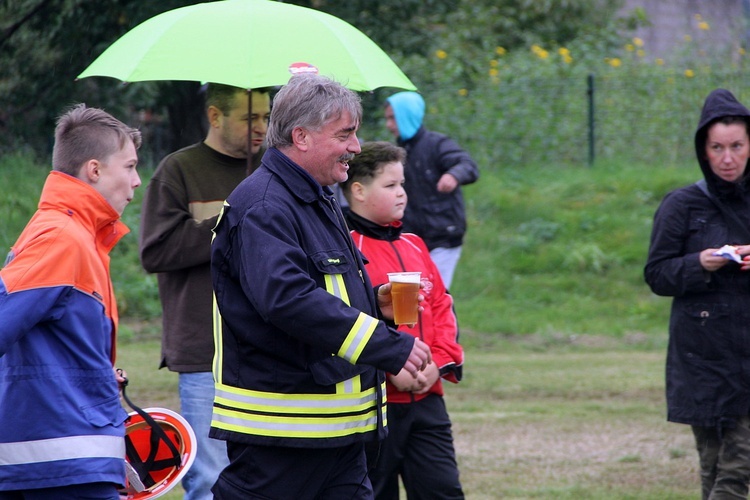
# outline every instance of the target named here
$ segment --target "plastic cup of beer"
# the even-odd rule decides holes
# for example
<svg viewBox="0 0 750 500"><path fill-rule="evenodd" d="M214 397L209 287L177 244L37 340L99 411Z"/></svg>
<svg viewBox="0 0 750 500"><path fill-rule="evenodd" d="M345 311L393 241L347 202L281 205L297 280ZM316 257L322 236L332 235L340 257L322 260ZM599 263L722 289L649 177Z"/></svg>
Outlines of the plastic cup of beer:
<svg viewBox="0 0 750 500"><path fill-rule="evenodd" d="M421 272L396 272L387 274L391 285L391 293L394 315L394 322L398 325L405 324L412 325L418 323L418 300L420 285Z"/></svg>

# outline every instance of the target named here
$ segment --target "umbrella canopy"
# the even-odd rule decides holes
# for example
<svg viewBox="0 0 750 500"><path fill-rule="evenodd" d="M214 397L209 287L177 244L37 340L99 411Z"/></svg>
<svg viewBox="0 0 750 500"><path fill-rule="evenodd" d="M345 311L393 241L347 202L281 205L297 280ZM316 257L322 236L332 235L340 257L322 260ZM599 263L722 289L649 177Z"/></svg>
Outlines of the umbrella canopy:
<svg viewBox="0 0 750 500"><path fill-rule="evenodd" d="M294 73L315 72L334 79L351 89L359 91L390 87L412 90L416 88L384 51L363 33L341 19L313 9L267 0L222 0L175 9L156 16L133 28L109 47L77 77L108 76L127 82L158 80L183 80L220 83L248 89L284 85Z"/></svg>

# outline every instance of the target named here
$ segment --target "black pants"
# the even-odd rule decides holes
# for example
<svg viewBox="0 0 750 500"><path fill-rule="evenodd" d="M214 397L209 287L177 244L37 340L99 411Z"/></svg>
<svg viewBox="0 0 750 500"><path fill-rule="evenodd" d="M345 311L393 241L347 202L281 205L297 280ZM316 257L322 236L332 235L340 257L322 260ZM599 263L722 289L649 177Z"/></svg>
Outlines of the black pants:
<svg viewBox="0 0 750 500"><path fill-rule="evenodd" d="M376 500L397 500L399 496L398 476L402 478L409 500L463 499L464 495L461 487L453 443L451 424L443 398L437 395L432 394L421 400L406 404L389 403L387 409L389 434L381 446L380 455L370 475Z"/></svg>
<svg viewBox="0 0 750 500"><path fill-rule="evenodd" d="M297 448L249 445L227 442L227 450L230 463L221 473L212 490L215 500L259 499L288 500L369 500L373 499L371 484L368 478L364 446L359 444L336 448Z"/></svg>
<svg viewBox="0 0 750 500"><path fill-rule="evenodd" d="M34 489L30 489L15 491L0 491L0 500L118 500L120 497L118 493L116 485L111 483L88 483L86 484L74 485L52 488Z"/></svg>

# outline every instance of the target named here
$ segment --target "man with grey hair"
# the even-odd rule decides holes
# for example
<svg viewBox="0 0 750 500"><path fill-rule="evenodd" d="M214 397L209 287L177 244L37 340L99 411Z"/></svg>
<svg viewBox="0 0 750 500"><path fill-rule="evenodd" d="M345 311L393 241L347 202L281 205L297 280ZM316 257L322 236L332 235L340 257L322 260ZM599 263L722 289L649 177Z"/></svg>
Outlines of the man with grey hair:
<svg viewBox="0 0 750 500"><path fill-rule="evenodd" d="M0 463L0 500L23 498L67 500L86 498L118 500L118 488L125 483L125 413L118 396L118 386L125 378L114 369L118 313L110 273L110 251L129 230L120 219L141 181L137 171L137 149L141 144L141 134L100 109L79 104L58 118L51 171L44 185L37 210L10 251L0 274Z"/></svg>
<svg viewBox="0 0 750 500"><path fill-rule="evenodd" d="M216 389L211 437L226 440L230 462L212 489L216 499L252 498L372 498L364 445L385 438L384 370L396 374L403 368L415 377L431 360L429 348L420 340L392 329L392 307L389 283L373 289L329 186L347 179L348 162L360 149L356 133L363 113L358 95L336 82L317 75L297 75L275 97L267 138L269 148L258 170L240 184L228 198L218 222L212 247L212 278L217 302L215 379Z"/></svg>

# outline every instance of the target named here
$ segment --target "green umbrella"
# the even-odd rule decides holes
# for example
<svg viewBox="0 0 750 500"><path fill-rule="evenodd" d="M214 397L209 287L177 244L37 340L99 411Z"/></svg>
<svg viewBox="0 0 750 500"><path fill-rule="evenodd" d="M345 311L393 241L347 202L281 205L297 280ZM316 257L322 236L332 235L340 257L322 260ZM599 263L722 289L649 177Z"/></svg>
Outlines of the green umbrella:
<svg viewBox="0 0 750 500"><path fill-rule="evenodd" d="M316 10L268 0L224 0L183 7L160 14L136 26L111 45L77 77L108 76L127 82L158 80L183 80L221 83L248 89L286 84L292 74L299 72L315 72L333 78L353 90L361 91L384 87L392 87L410 90L417 89L384 51L364 34L343 20Z"/></svg>

